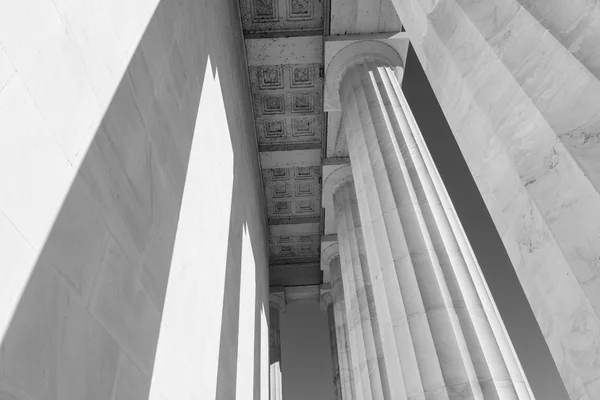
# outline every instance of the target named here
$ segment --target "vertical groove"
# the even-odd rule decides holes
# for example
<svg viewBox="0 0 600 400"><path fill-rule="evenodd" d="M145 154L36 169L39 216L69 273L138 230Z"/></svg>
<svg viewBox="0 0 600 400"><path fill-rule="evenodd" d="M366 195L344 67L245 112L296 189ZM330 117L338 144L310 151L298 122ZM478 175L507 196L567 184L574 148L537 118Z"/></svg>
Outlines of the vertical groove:
<svg viewBox="0 0 600 400"><path fill-rule="evenodd" d="M398 358L405 391L399 395L406 398L471 399L527 400L531 398L530 391L477 263L452 206L392 70L365 65L357 65L350 69L342 81L341 90L343 116L356 192L358 215L349 212L345 225L337 228L354 229L349 239L356 243L340 252L354 251L350 258L361 257L360 241L364 239L365 260L361 261L366 302L372 292L374 306L370 321L380 329L389 315L397 351L393 356L383 350L382 375L389 382L396 378L387 371L388 360ZM378 279L383 279L387 307L383 307L374 287L368 288ZM343 193L351 210L351 202L347 187ZM384 343L375 338L377 348L382 349ZM375 337L386 331L374 329ZM357 225L352 217L361 220Z"/></svg>
<svg viewBox="0 0 600 400"><path fill-rule="evenodd" d="M406 283L407 279L402 279L402 271L398 271L395 267L391 243L386 239L387 233L381 224L375 225L373 220L382 220L382 208L378 192L374 186L373 177L375 173L369 160L357 103L354 91L355 71L350 69L342 85L342 97L347 104L343 104L344 118L348 118L347 127L348 145L365 243L366 251L370 266L379 266L381 273L374 276L376 280L382 280L387 294L387 305L394 334L394 338L398 353L385 358L397 357L401 366L400 370L402 375L406 397L422 394L429 386L434 389L444 385L439 373L439 379L431 379L436 367L430 365L428 369L424 372L418 362L418 353L420 349L414 347L411 330L406 317L405 302L411 302L410 293L403 293L402 282ZM434 352L421 352L421 356L425 353L430 354L429 360L438 360L434 355L436 350L431 346ZM421 381L428 378L431 382ZM429 375L423 375L426 371Z"/></svg>
<svg viewBox="0 0 600 400"><path fill-rule="evenodd" d="M283 396L282 389L281 351L280 342L280 308L271 304L270 306L269 333L270 381L270 393L269 398L272 400L281 400Z"/></svg>
<svg viewBox="0 0 600 400"><path fill-rule="evenodd" d="M351 210L351 193L354 189L352 183L344 183L334 194L334 204L337 209L335 211L338 222L338 242L340 250L340 258L348 260L348 272L351 276L350 280L354 285L354 289L356 293L359 312L358 316L361 322L362 333L371 391L371 395L376 399L380 399L389 398L389 394L385 397L382 383L381 374L378 363L368 301L362 271L367 265L362 263L360 256ZM343 253L349 250L349 252L345 257Z"/></svg>
<svg viewBox="0 0 600 400"><path fill-rule="evenodd" d="M345 355L341 359L347 373L346 394L350 394L350 399L362 399L363 390L360 375L356 373L355 366L356 356L352 354L357 350L352 340L348 318L348 306L345 294L345 290L341 272L341 259L338 257L331 262L330 266L332 285L332 293L336 307L338 306L341 325L340 329L342 334L340 337L343 338L343 346L339 347L341 354Z"/></svg>
<svg viewBox="0 0 600 400"><path fill-rule="evenodd" d="M411 351L416 359L416 366L407 366L402 369L408 373L414 368L419 370L422 388L416 387L421 392L431 392L445 387L442 367L433 338L433 333L426 314L416 272L412 265L410 242L412 232L405 232L392 191L391 181L403 181L401 166L396 167L396 176L389 177L376 132L376 125L370 110L377 105L369 105L364 85L369 85L369 81L364 82L364 75L368 73L363 66L358 66L348 73L350 79L348 83L356 112L356 130L347 132L350 136L348 139L351 161L353 153L350 143L355 145L358 162L363 170L366 192L369 198L368 205L371 212L371 220L365 222L372 225L377 237L377 249L380 257L384 257L384 263L397 272L396 279L400 287L401 297L404 301L404 310L400 313L396 312L398 326L405 325L408 330L405 341L412 347ZM411 197L407 192L404 197L410 201ZM388 162L398 161L391 158Z"/></svg>
<svg viewBox="0 0 600 400"><path fill-rule="evenodd" d="M371 227L367 225L365 228L356 229L356 233L361 235L361 254L363 258L371 260L366 264L362 271L368 290L373 299L373 311L372 315L373 331L377 333L376 342L380 347L378 357L382 358L382 365L380 369L387 378L386 386L391 399L404 398L408 396L400 360L401 355L408 361L411 356L400 351L398 345L406 346L408 335L405 328L403 334L396 335L396 330L402 330L402 327L396 328L393 321L394 312L397 307L402 307L399 287L397 282L395 270L380 263L378 252L375 246L368 246L364 243L369 239L371 243L375 243L374 234ZM360 221L358 208L358 204L352 204L355 221ZM355 163L352 167L354 176L361 176L359 164ZM358 199L359 194L355 191L353 195L357 202L367 203L363 195ZM418 374L416 368L410 367L406 375L410 378L414 373ZM347 121L347 115L342 123L349 122L348 126L355 126L354 121ZM355 184L362 188L364 188L361 178ZM365 189L359 192L364 195Z"/></svg>
<svg viewBox="0 0 600 400"><path fill-rule="evenodd" d="M372 385L371 378L372 372L368 363L362 324L359 293L357 289L353 271L355 261L353 256L352 245L348 239L349 229L344 211L344 186L334 194L334 208L336 216L336 223L337 231L342 234L342 238L338 237L338 242L340 253L340 268L344 291L344 297L346 301L348 326L353 347L352 353L355 376L360 376L362 384L363 398L367 399L371 399L375 394L373 390L377 387Z"/></svg>
<svg viewBox="0 0 600 400"><path fill-rule="evenodd" d="M335 318L333 300L326 307L328 322L331 356L333 373L334 393L334 400L343 400L340 378L340 359L338 353L338 344L336 324Z"/></svg>
<svg viewBox="0 0 600 400"><path fill-rule="evenodd" d="M401 394L405 394L405 390L399 391L390 384L390 378L397 379L401 376L399 363L392 364L386 362L385 358L386 354L393 354L395 359L398 353L396 346L394 341L387 340L388 344L387 346L382 335L382 331L380 327L380 317L377 312L376 296L373 290L373 283L369 272L372 268L369 265L367 257L357 201L354 183L352 182L348 184L348 194L349 204L348 213L356 242L361 268L357 273L364 284L365 296L371 323L371 332L373 336L375 354L379 368L383 392L383 398L388 399L393 399L398 398ZM390 323L388 330L393 333L393 329ZM389 309L385 310L389 313ZM389 346L389 350L385 349Z"/></svg>
<svg viewBox="0 0 600 400"><path fill-rule="evenodd" d="M359 68L360 84L354 87L364 109L361 122L369 127L363 130L366 137L371 162L381 164L381 173L374 176L376 186L380 186L391 207L389 215L398 214L409 254L401 263L413 273L417 283L411 287L415 295L420 294L423 310L420 303L413 313L408 314L409 319L422 318L421 313L425 313L446 386L451 398L454 390L468 391L476 398L482 398L481 391L457 314L452 306L451 297L424 218L423 208L419 200L418 181L413 181L397 140L374 73L363 66ZM395 241L397 235L391 234L389 240Z"/></svg>

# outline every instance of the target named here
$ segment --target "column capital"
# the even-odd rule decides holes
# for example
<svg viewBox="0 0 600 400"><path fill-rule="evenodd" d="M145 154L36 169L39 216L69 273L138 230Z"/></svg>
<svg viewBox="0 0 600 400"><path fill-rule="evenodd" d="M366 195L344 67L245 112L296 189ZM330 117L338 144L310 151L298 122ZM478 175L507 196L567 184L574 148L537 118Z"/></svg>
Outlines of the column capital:
<svg viewBox="0 0 600 400"><path fill-rule="evenodd" d="M351 165L346 163L335 169L323 169L322 202L322 206L325 211L325 233L335 233L334 194L343 184L353 181Z"/></svg>
<svg viewBox="0 0 600 400"><path fill-rule="evenodd" d="M284 288L283 286L271 286L270 289L270 294L269 298L270 302L270 307L275 308L280 312L286 312L286 300Z"/></svg>
<svg viewBox="0 0 600 400"><path fill-rule="evenodd" d="M326 54L325 59L330 60L326 65L324 97L324 111L341 111L341 104L339 90L340 83L348 68L360 62L367 61L383 66L404 67L408 42L406 37L397 38L372 40L353 40L330 42L326 42L325 47Z"/></svg>
<svg viewBox="0 0 600 400"><path fill-rule="evenodd" d="M333 303L332 302L333 300L331 290L331 284L329 283L325 283L321 285L320 286L320 306L323 311L327 311L328 306Z"/></svg>
<svg viewBox="0 0 600 400"><path fill-rule="evenodd" d="M327 241L328 245L322 242L321 249L321 269L323 272L323 282L328 283L331 281L330 266L331 263L334 259L339 258L339 248L337 240L336 242L328 242Z"/></svg>

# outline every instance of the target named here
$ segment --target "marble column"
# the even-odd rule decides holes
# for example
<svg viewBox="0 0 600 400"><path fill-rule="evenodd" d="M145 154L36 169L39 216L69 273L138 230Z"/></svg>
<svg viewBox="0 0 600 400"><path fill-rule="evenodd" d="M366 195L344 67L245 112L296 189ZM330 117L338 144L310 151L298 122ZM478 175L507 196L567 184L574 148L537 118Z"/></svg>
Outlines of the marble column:
<svg viewBox="0 0 600 400"><path fill-rule="evenodd" d="M272 287L270 295L269 334L270 386L270 400L282 400L283 396L282 391L282 378L281 355L280 330L280 313L285 312L286 303L283 288L279 288L274 291Z"/></svg>
<svg viewBox="0 0 600 400"><path fill-rule="evenodd" d="M356 196L366 262L372 280L382 280L388 308L382 315L390 318L379 322L381 332L393 332L396 354L383 352L384 358L397 358L400 368L391 363L385 375L395 394L392 398L469 399L531 399L532 395L475 259L449 199L400 89L393 69L358 63L347 71L340 88L342 103L342 129L346 133Z"/></svg>
<svg viewBox="0 0 600 400"><path fill-rule="evenodd" d="M600 50L600 2L584 0L482 0L478 1L444 0L429 3L418 0L392 0L501 237L562 377L571 399L600 399L600 218Z"/></svg>
<svg viewBox="0 0 600 400"><path fill-rule="evenodd" d="M355 379L352 360L352 355L353 348L349 336L346 305L345 300L343 283L341 275L339 253L336 245L332 246L337 249L324 260L329 267L331 272L331 293L333 309L333 318L335 325L335 333L338 363L340 379L339 378L341 397L344 400L350 400L362 398L363 391L360 379Z"/></svg>
<svg viewBox="0 0 600 400"><path fill-rule="evenodd" d="M388 380L386 376L381 375L379 363L383 361L383 349L381 345L381 337L377 326L372 324L372 318L376 318L376 312L373 302L373 291L370 277L363 274L368 268L358 213L355 199L354 186L351 180L338 185L333 194L336 225L341 265L341 271L346 301L346 306L350 305L352 309L351 314L354 318L350 329L355 329L358 339L359 367L363 382L363 389L369 392L369 396L375 399L390 398L390 391L387 384Z"/></svg>
<svg viewBox="0 0 600 400"><path fill-rule="evenodd" d="M330 287L323 288L322 286L320 296L320 303L322 310L327 313L331 355L334 391L334 400L343 400L340 376L340 365L337 344L335 316L332 293Z"/></svg>

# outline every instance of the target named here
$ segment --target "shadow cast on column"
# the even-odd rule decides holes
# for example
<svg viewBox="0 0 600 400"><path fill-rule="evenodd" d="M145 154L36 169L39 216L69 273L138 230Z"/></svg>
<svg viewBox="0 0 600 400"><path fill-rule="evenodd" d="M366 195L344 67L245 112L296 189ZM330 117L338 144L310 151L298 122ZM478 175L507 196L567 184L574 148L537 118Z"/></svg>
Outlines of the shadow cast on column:
<svg viewBox="0 0 600 400"><path fill-rule="evenodd" d="M235 0L182 1L162 0L150 21L64 199L42 249L33 249L39 255L1 341L0 354L0 399L144 399L150 397L158 399L175 398L188 366L193 371L213 368L215 379L206 386L201 376L192 376L198 387L184 394L190 397L211 389L217 399L235 398L241 332L240 296L244 263L254 265L254 294L253 341L243 345L251 351L250 365L255 398L259 398L269 368L261 363L268 306L268 260L263 202L238 8ZM195 365L193 358L185 358L187 339L167 330L166 313L173 314L186 299L177 297L180 282L171 270L176 242L184 233L180 232L180 213L189 185L200 186L205 196L229 196L232 202L221 206L230 213L222 264L203 263L201 259L191 259L176 267L196 268L198 278L210 269L222 271L224 286L213 299L187 316L190 327L219 332L219 343L203 343L203 336L196 337L199 346L218 346L218 360L202 359L202 352L193 353L203 365ZM222 156L216 153L205 163L210 182L189 181L192 144L205 141L209 152L214 138L227 137L233 161L231 186L219 186L220 171L209 167ZM223 125L208 124L202 119L201 100L206 81L218 77L226 118ZM175 375L161 374L159 381L153 383L153 372L157 372L157 345L171 341L184 364L161 365L161 371L171 368ZM220 326L203 326L202 315L220 310ZM196 238L198 249L210 253L204 236ZM244 254L243 235L250 238L249 259ZM212 235L214 226L207 224L203 234ZM208 216L216 210L199 210L201 216ZM210 157L205 152L193 156ZM5 267L25 268L24 264ZM217 132L224 125L230 129Z"/></svg>
<svg viewBox="0 0 600 400"><path fill-rule="evenodd" d="M407 64L402 86L404 92L449 194L481 267L483 273L532 389L538 399L567 399L568 395L538 324L502 242L448 124L411 44L408 55Z"/></svg>

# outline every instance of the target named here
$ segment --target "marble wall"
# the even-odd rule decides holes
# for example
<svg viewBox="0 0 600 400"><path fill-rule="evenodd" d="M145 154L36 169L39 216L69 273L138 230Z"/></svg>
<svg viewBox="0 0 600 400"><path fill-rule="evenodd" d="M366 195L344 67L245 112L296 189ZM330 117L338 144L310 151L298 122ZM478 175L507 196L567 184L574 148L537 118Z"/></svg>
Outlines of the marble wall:
<svg viewBox="0 0 600 400"><path fill-rule="evenodd" d="M266 229L263 196L252 117L238 7L234 0L130 0L124 1L74 0L70 1L32 0L0 5L0 399L142 399L233 398L236 392L260 398L268 396L268 297Z"/></svg>

